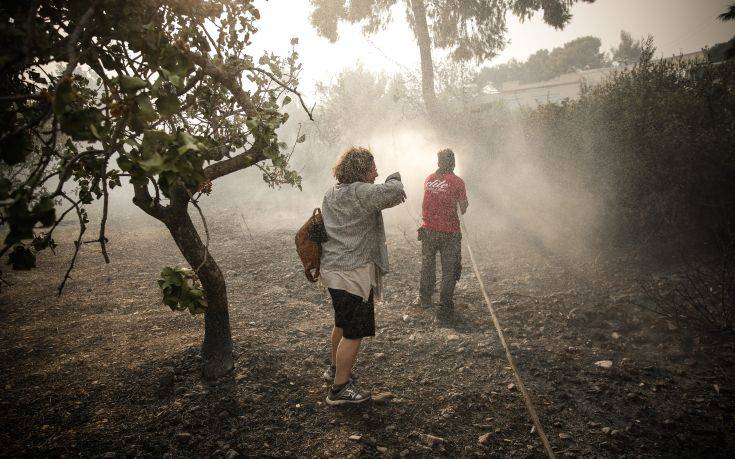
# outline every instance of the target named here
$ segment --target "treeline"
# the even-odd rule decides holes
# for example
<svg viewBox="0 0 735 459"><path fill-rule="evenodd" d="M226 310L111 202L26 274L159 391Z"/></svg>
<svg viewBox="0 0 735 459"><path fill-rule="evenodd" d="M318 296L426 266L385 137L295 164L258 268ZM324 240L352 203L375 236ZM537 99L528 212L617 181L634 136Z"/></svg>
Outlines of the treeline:
<svg viewBox="0 0 735 459"><path fill-rule="evenodd" d="M616 63L626 65L638 62L645 40L635 40L627 31L621 31L619 46L610 50L610 55L601 50L601 39L591 36L580 37L551 50L541 49L533 54L525 61L518 61L514 59L507 63L483 68L477 76L477 85L481 88L489 84L498 87L508 81L518 81L524 84L547 80L577 70L591 69L611 66Z"/></svg>
<svg viewBox="0 0 735 459"><path fill-rule="evenodd" d="M618 65L625 66L637 63L641 57L644 48L652 45L652 38L634 39L630 33L621 30L619 44L607 53L601 50L601 42L599 38L591 36L580 37L551 50L540 49L524 61L511 60L508 63L485 67L478 72L476 83L479 89L489 85L499 88L504 82L517 81L524 84L548 80L578 70L601 68ZM708 51L709 59L716 62L731 58L735 55L735 37L728 42L715 44Z"/></svg>

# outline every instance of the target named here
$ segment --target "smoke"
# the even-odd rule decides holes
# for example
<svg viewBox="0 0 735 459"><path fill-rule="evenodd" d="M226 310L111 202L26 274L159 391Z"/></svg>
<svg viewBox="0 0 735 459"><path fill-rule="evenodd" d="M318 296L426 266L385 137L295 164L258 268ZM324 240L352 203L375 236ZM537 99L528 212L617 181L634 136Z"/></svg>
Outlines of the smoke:
<svg viewBox="0 0 735 459"><path fill-rule="evenodd" d="M313 123L302 114L295 113L279 133L280 139L295 148L290 167L302 174L302 189L290 186L271 188L262 180L262 172L254 167L217 179L210 195L201 197L200 204L206 218L223 218L238 226L242 219L253 232L279 229L296 230L321 202L325 191L336 183L330 171L338 156L350 146L368 147L374 155L379 174L378 182L396 171L401 173L408 198L405 203L384 212L387 231L413 238L420 223L424 179L437 169L437 151L450 147L456 154L455 173L465 180L470 205L466 218L474 239L484 244L501 244L509 240L525 242L546 255L565 259L595 254L595 238L602 205L579 184L581 171L571 170L560 171L542 161L545 152L527 141L528 124L521 124L513 113L501 110L473 113L465 106L455 112L467 114L449 120L440 133L426 122L425 118L406 111L406 100L416 96L399 82L358 68L347 72L334 84L347 86L338 91L338 98L326 91ZM111 191L110 224L126 221L136 224L158 224L132 205L132 190L126 185ZM294 143L299 132L308 134L305 143ZM367 89L356 93L355 81ZM90 216L94 219L100 211L93 208ZM371 98L363 97L369 91Z"/></svg>

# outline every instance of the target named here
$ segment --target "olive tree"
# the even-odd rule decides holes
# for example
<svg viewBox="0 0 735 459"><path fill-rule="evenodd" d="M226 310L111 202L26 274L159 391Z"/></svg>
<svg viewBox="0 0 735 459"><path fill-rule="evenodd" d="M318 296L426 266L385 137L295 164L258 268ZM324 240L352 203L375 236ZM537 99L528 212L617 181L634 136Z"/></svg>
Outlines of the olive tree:
<svg viewBox="0 0 735 459"><path fill-rule="evenodd" d="M296 89L300 67L295 50L285 57L251 54L259 13L250 0L9 0L0 7L0 155L0 222L7 230L0 252L16 270L33 268L37 252L54 246L53 231L68 214L78 216L79 232L69 270L73 268L77 253L84 242L99 243L105 262L109 262L106 234L109 190L128 179L134 191L133 204L165 225L191 269L164 267L160 281L164 302L172 308L204 313L203 373L206 378L217 378L234 368L226 286L220 269L208 250L208 231L204 239L193 224L189 211L194 207L201 215L197 200L218 178L252 166L260 167L267 183L300 185L300 176L288 167L287 146L278 139L276 129L288 120L283 106L294 100L304 103ZM98 234L90 241L83 240L88 222L85 206L99 199L103 205Z"/></svg>

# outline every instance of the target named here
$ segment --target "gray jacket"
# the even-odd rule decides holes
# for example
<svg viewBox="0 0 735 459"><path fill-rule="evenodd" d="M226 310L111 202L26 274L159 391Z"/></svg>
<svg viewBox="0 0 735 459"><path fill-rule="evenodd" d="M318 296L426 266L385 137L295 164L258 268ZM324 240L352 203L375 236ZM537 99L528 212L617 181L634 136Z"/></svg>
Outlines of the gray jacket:
<svg viewBox="0 0 735 459"><path fill-rule="evenodd" d="M322 244L321 268L330 271L349 271L373 261L383 274L388 272L389 268L384 225L381 210L400 204L404 198L404 190L399 173L389 175L384 184L372 184L361 182L346 184L337 184L326 192L322 205L322 214L329 240Z"/></svg>

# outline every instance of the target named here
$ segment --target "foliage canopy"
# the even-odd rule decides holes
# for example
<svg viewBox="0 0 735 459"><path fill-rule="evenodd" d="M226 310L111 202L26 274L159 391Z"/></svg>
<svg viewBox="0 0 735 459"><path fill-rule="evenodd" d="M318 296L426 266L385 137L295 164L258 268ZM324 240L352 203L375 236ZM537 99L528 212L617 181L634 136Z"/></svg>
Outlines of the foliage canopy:
<svg viewBox="0 0 735 459"><path fill-rule="evenodd" d="M412 4L418 1L424 4L432 43L435 48L450 50L451 56L459 60L477 59L484 60L492 57L505 46L506 13L511 12L523 20L530 19L537 11L542 11L544 22L556 28L563 28L571 19L570 8L577 0L485 0L468 2L459 0L407 0L403 1L395 0L311 0L315 8L311 18L312 22L320 34L333 41L338 38L337 26L340 21L363 24L363 31L367 34L375 33L392 20L391 10L396 4L404 3L408 11L408 17L412 28L416 28L416 20L411 10ZM582 0L590 3L595 0Z"/></svg>
<svg viewBox="0 0 735 459"><path fill-rule="evenodd" d="M88 221L84 206L98 199L104 200L104 213L98 238L105 256L105 227L109 189L121 186L121 178L128 178L135 189L134 202L146 212L164 222L191 201L204 183L254 164L261 168L268 184L299 184L300 176L289 168L284 144L279 141L275 131L289 118L282 107L300 96L295 90L300 67L295 50L285 59L268 53L255 57L249 50L260 13L249 0L122 0L71 1L51 0L42 2L8 1L0 10L0 65L3 74L0 84L0 219L9 229L0 253L11 251L10 262L16 270L33 267L36 252L53 246L52 232L67 213L76 212L80 225L79 247ZM67 208L57 216L56 207L63 202Z"/></svg>

